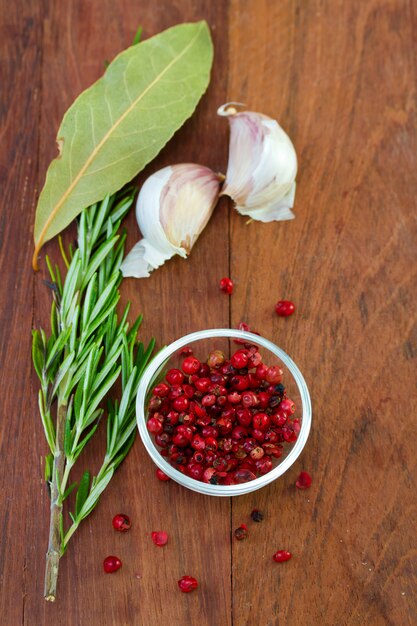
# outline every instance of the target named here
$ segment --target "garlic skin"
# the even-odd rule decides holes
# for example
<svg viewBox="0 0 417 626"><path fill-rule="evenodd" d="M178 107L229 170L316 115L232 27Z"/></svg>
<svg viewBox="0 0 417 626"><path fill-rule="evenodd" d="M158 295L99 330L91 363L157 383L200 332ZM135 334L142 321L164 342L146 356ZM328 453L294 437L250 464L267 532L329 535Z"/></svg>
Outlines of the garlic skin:
<svg viewBox="0 0 417 626"><path fill-rule="evenodd" d="M165 167L152 175L145 181L139 193L136 206L136 218L143 237L132 249L122 263L121 270L124 277L148 277L152 271L176 254L186 258L210 218L218 199L220 184L220 177L208 168L200 165L187 163Z"/></svg>
<svg viewBox="0 0 417 626"><path fill-rule="evenodd" d="M295 179L297 172L297 156L293 145L289 137L274 119L259 113L248 111L238 112L233 105L239 103L227 103L218 109L217 113L228 118L230 126L230 136L229 157L226 178L221 194L229 196L234 200L238 212L259 221L266 222L291 219L295 217L291 210L294 204L296 184Z"/></svg>

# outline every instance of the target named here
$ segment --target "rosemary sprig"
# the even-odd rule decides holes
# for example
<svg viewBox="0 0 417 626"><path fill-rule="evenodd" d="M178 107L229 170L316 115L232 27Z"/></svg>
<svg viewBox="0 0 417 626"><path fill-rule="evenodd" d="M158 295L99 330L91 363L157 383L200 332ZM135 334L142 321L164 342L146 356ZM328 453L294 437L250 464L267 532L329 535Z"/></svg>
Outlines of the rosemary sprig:
<svg viewBox="0 0 417 626"><path fill-rule="evenodd" d="M118 466L131 448L135 435L135 397L141 375L153 351L154 340L145 348L136 338L142 319L138 318L130 329L127 320L129 309L128 304L119 320L116 309L119 299L119 286L122 278L120 268L124 253L125 234L118 234L121 222L133 202L134 190L132 189L105 199L83 211L78 222L77 246L66 253L60 240L60 247L67 272L64 283L59 268L47 259L53 295L49 338L43 329L33 331L32 351L34 366L41 383L39 394L39 409L50 452L45 459L45 478L50 489L51 509L49 544L46 557L45 596L47 600L55 600L59 561L81 521L91 513ZM81 453L97 429L104 412L103 401L118 378L121 377L121 399L107 402L107 447L100 469L92 479L89 471L85 471L79 483L69 484L71 472ZM65 529L63 505L70 493L76 489L75 510L69 513L72 523Z"/></svg>

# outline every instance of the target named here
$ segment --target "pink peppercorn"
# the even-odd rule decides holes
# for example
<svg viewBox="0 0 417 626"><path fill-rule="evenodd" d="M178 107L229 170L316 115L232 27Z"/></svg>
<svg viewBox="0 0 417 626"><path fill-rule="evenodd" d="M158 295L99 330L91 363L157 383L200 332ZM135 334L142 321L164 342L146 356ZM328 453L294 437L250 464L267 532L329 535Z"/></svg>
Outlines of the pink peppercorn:
<svg viewBox="0 0 417 626"><path fill-rule="evenodd" d="M228 295L232 295L234 285L232 280L227 277L225 277L220 280L219 285L220 290L224 293Z"/></svg>
<svg viewBox="0 0 417 626"><path fill-rule="evenodd" d="M279 300L275 305L275 310L278 316L283 317L287 317L291 315L295 312L295 306L292 301L284 300Z"/></svg>
<svg viewBox="0 0 417 626"><path fill-rule="evenodd" d="M312 482L312 478L311 477L307 472L303 471L299 474L295 484L298 489L307 489L311 486Z"/></svg>
<svg viewBox="0 0 417 626"><path fill-rule="evenodd" d="M198 588L198 584L197 580L193 577L186 575L187 576L182 576L178 581L178 586L180 590L184 593L188 593Z"/></svg>
<svg viewBox="0 0 417 626"><path fill-rule="evenodd" d="M279 550L275 553L274 553L272 557L275 562L283 562L287 561L291 559L292 555L291 553L285 550Z"/></svg>
<svg viewBox="0 0 417 626"><path fill-rule="evenodd" d="M168 536L167 532L163 531L155 531L151 533L151 537L153 542L156 546L161 547L167 544L168 540Z"/></svg>

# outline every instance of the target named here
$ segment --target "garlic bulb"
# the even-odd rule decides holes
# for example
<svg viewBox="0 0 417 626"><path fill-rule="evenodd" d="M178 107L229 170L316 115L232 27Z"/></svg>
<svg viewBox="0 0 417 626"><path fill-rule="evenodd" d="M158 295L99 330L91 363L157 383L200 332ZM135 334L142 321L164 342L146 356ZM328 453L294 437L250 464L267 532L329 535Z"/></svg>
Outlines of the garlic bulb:
<svg viewBox="0 0 417 626"><path fill-rule="evenodd" d="M228 116L231 134L230 138L229 157L226 178L221 194L230 196L235 202L237 210L242 214L263 222L291 219L295 217L291 210L294 202L296 184L295 179L297 172L297 159L294 147L290 139L276 121L263 114L249 111L238 112L233 105L238 103L228 103L219 108L217 113L222 116Z"/></svg>
<svg viewBox="0 0 417 626"><path fill-rule="evenodd" d="M163 168L152 175L145 181L139 193L136 206L136 218L143 237L132 249L122 263L121 270L124 277L148 277L153 269L157 268L176 254L186 258L198 237L206 225L218 200L220 177L207 167L195 164L179 164Z"/></svg>

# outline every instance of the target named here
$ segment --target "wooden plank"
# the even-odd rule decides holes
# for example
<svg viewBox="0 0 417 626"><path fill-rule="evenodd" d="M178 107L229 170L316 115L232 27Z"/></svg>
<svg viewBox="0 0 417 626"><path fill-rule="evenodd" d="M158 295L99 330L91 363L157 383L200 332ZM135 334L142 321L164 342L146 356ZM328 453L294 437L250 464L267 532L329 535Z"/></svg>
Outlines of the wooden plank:
<svg viewBox="0 0 417 626"><path fill-rule="evenodd" d="M32 219L37 176L37 160L39 141L39 129L37 123L40 107L40 82L42 3L29 1L22 6L10 5L2 16L0 29L1 53L1 68L0 120L1 130L0 177L2 189L0 219L0 261L2 269L2 288L0 294L0 326L2 334L0 345L2 413L0 424L0 450L2 470L0 480L0 500L2 508L0 565L1 607L2 620L10 624L22 624L25 610L26 562L25 532L31 521L27 515L27 494L35 491L39 483L37 453L31 456L31 463L27 455L33 445L33 424L37 413L35 389L31 387L31 350L30 343L33 304L32 273L30 269L30 251L32 244Z"/></svg>
<svg viewBox="0 0 417 626"><path fill-rule="evenodd" d="M413 384L416 350L415 317L416 271L416 140L414 44L410 8L406 2L314 2L304 3L232 0L230 9L228 99L246 102L248 107L276 116L295 141L300 163L294 223L244 225L246 220L233 213L231 221L231 274L238 284L232 303L232 324L244 320L285 349L299 365L310 385L314 410L312 435L303 456L283 478L257 494L233 501L233 527L245 521L254 505L267 513L265 522L251 526L251 538L233 546L233 623L239 625L362 624L411 624L415 618L415 529L415 391ZM275 317L273 305L280 298L292 298L299 307L294 317L286 320ZM294 481L302 468L311 471L314 483L309 492L296 492ZM270 556L278 547L291 550L295 558L284 564L273 564Z"/></svg>
<svg viewBox="0 0 417 626"><path fill-rule="evenodd" d="M162 483L155 478L155 467L138 439L127 461L118 472L96 511L79 529L62 561L57 602L52 606L42 601L43 577L43 557L47 540L48 504L45 492L33 494L33 522L27 535L33 558L29 563L25 621L29 624L53 624L64 615L67 626L83 624L134 624L150 626L160 624L162 617L174 626L192 623L201 612L200 624L231 623L230 543L230 500L202 497L171 483ZM220 3L208 9L203 2L175 2L163 10L150 4L138 6L134 1L119 2L116 11L113 3L91 2L87 4L81 1L67 4L51 3L44 27L40 165L41 179L54 152L53 137L64 111L78 93L102 73L103 62L131 43L138 24L143 24L145 38L178 22L206 18L211 26L215 43L217 62L211 87L196 115L178 134L175 139L140 177L139 184L153 171L165 165L178 162L201 162L219 170L227 149L227 131L215 117L215 109L226 93L227 48L221 42L227 30L226 6ZM227 204L223 203L187 261L175 259L146 280L123 282L122 298L132 300L132 312L144 314L143 336L146 340L155 335L160 345L193 330L228 325L228 299L217 292L218 277L228 271L228 225ZM37 275L36 280L36 318L39 323L47 324L50 297ZM202 585L198 594L184 595L177 589L177 580L184 574L195 575ZM132 530L124 535L115 534L111 526L112 517L118 512L127 512L132 520ZM102 559L113 552L122 558L124 568L114 576L106 576L102 570ZM169 533L169 543L164 549L156 548L150 538L151 531L163 529ZM85 467L97 465L103 441L92 444L85 458ZM127 222L129 248L139 238L133 211ZM57 242L45 246L45 252L56 258L58 254ZM37 455L45 452L41 434L37 441ZM74 231L65 236L70 240Z"/></svg>

